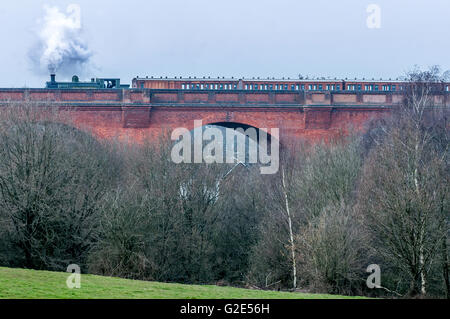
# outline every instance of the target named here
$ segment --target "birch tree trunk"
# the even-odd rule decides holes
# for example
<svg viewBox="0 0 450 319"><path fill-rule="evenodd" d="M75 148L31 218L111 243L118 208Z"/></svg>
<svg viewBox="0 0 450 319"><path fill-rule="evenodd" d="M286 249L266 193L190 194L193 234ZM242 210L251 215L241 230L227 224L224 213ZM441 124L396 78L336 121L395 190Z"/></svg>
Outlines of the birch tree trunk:
<svg viewBox="0 0 450 319"><path fill-rule="evenodd" d="M293 280L293 289L295 290L297 286L296 269L296 265L295 246L293 233L292 226L292 222L289 203L287 191L286 187L285 178L284 167L281 172L282 174L282 184L285 201L285 207L287 215L290 240L289 238L290 243L291 255L292 260Z"/></svg>
<svg viewBox="0 0 450 319"><path fill-rule="evenodd" d="M426 279L425 275L424 254L424 240L425 240L424 236L425 230L424 231L425 225L425 216L422 215L426 212L422 212L424 211L418 213L421 214L420 219L419 247L419 260L420 282L421 280L420 287L420 291L422 295L426 295ZM417 198L420 198L420 190L418 174L419 160L419 153L420 142L419 129L417 126L416 131L416 135L414 153L414 177L415 189Z"/></svg>

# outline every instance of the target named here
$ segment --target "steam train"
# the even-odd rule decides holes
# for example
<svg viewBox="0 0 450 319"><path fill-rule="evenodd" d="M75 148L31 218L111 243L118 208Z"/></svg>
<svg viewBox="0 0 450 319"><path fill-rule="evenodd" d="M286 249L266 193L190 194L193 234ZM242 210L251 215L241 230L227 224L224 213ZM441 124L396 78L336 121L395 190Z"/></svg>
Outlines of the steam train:
<svg viewBox="0 0 450 319"><path fill-rule="evenodd" d="M365 79L360 80L356 79L352 80L344 79L296 79L284 78L280 79L270 78L265 79L255 78L247 79L202 77L203 78L191 77L187 78L177 77L171 78L137 77L132 80L132 88L136 89L189 90L238 90L261 91L273 90L278 91L355 91L394 92L404 90L406 82L399 80L377 80L373 79L369 80ZM72 88L91 89L127 89L131 86L126 84L121 84L119 78L92 78L90 82L80 82L78 76L73 76L71 82L57 82L53 73L49 82L46 82L46 88L58 88L68 89ZM440 91L449 91L450 86L449 83L436 83L436 89Z"/></svg>

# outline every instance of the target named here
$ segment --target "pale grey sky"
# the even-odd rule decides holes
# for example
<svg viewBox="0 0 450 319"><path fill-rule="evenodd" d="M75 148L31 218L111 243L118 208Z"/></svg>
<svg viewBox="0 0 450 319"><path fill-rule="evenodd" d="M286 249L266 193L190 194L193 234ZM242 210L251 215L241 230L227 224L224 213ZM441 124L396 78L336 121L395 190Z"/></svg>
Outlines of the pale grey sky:
<svg viewBox="0 0 450 319"><path fill-rule="evenodd" d="M399 76L416 64L423 67L438 64L444 69L450 69L449 53L450 49L450 0L444 0L272 0L188 0L131 0L125 1L107 0L45 0L17 0L0 2L1 39L0 62L1 68L0 87L43 87L48 75L33 73L29 59L29 51L37 42L38 20L44 17L44 5L58 6L63 12L71 2L81 5L83 35L89 47L93 52L92 63L95 67L81 75L82 80L92 77L120 77L124 83L130 83L134 76L226 76L295 77L299 74L314 76L386 78ZM366 7L372 3L378 4L381 9L381 29L368 29Z"/></svg>

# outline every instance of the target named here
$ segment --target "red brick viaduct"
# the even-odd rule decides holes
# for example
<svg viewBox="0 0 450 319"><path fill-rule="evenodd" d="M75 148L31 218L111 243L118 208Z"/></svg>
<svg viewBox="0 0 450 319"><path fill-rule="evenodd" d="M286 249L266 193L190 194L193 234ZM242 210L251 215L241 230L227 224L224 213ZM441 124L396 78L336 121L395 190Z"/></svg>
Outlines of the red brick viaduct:
<svg viewBox="0 0 450 319"><path fill-rule="evenodd" d="M28 102L39 105L52 105L69 110L75 127L85 130L89 130L96 136L102 138L127 138L139 142L146 138L156 139L166 129L170 130L179 127L193 128L194 120L203 120L203 125L221 122L244 124L258 128L279 128L281 143L290 139L306 138L312 142L347 133L350 129L363 130L369 121L388 114L394 105L401 102L402 96L400 92L358 92L262 91L213 91L142 89L0 89L0 105L17 104ZM436 104L450 106L449 92L443 92L434 97Z"/></svg>

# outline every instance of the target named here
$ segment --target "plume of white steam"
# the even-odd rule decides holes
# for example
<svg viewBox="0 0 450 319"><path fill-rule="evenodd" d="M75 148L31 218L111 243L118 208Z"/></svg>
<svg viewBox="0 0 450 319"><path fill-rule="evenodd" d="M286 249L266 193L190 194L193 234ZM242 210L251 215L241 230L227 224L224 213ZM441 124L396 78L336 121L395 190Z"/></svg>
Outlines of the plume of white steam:
<svg viewBox="0 0 450 319"><path fill-rule="evenodd" d="M62 12L56 7L43 6L46 13L43 22L43 26L39 33L39 41L38 51L39 56L33 59L35 63L39 64L39 69L45 69L53 73L58 72L64 74L68 74L71 72L79 72L88 62L92 54L85 43L81 35L82 28L81 21L81 9L79 5L75 4L69 4L66 10L66 13Z"/></svg>

